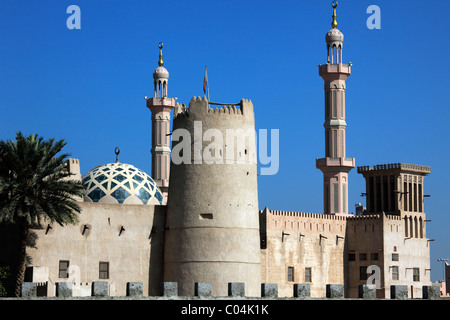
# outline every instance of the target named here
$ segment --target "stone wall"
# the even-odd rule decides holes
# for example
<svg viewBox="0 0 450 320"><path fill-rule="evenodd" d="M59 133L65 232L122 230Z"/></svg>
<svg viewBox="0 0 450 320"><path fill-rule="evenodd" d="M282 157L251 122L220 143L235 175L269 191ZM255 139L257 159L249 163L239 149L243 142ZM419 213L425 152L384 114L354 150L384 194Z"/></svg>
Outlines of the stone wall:
<svg viewBox="0 0 450 320"><path fill-rule="evenodd" d="M366 215L362 216L349 217L347 220L345 269L346 271L346 283L347 295L350 297L357 297L359 285L366 284L368 279L367 268L374 265L379 266L382 270L383 256L383 223L380 215ZM384 274L380 274L381 287L384 288ZM379 298L384 297L384 293L379 290L377 293Z"/></svg>
<svg viewBox="0 0 450 320"><path fill-rule="evenodd" d="M261 238L266 243L262 243L261 256L261 268L262 282L277 283L280 297L293 297L292 284L297 283L309 283L312 297L326 297L326 284L344 284L344 239L346 227L345 217L339 216L298 212L272 211L266 209L260 212L261 221L264 221L262 228L263 232Z"/></svg>
<svg viewBox="0 0 450 320"><path fill-rule="evenodd" d="M29 273L31 277L30 281L44 282L41 272L37 272L43 266L47 267L48 296L55 296L55 286L51 284L69 279L77 284L76 289L80 295L89 294L92 282L100 280L100 262L108 263L108 270L102 276L108 276L108 296L125 295L125 283L131 278L142 282L145 294L156 294L159 290L159 284L162 280L165 206L123 205L117 205L79 202L82 210L78 225L68 225L63 227L46 223L42 224L42 229L34 229L33 233L36 242L34 246L27 249ZM69 271L67 275L59 271L60 261L68 261Z"/></svg>
<svg viewBox="0 0 450 320"><path fill-rule="evenodd" d="M159 291L156 295L150 296L147 298L176 300L177 299L194 299L198 298L203 299L238 299L243 300L249 298L253 300L258 299L276 299L283 298L279 296L278 284L272 283L261 283L261 297L247 297L245 294L245 283L228 283L224 296L216 296L212 294L212 287L210 282L196 282L194 285L194 294L190 296L185 296L179 295L178 282L160 282ZM88 297L77 297L74 293L72 286L67 282L56 282L56 298L67 299L86 298ZM126 294L116 298L128 297L134 299L144 298L142 282L126 282ZM92 288L89 297L102 299L110 296L108 292L108 282L102 281L97 281L92 283ZM326 299L344 299L344 286L341 284L326 284L325 288L326 294ZM292 299L313 299L310 294L310 284L293 284ZM21 298L32 299L37 298L36 282L24 282L21 287ZM358 298L363 299L376 299L376 289L374 285L359 285L359 291ZM408 299L407 288L401 285L394 285L390 287L391 292L390 299ZM424 293L423 298L433 300L440 299L439 286L423 286L422 289Z"/></svg>
<svg viewBox="0 0 450 320"><path fill-rule="evenodd" d="M187 110L177 105L175 109L172 157L165 242L164 281L171 282L178 282L181 295L192 295L195 282L211 282L214 295L223 295L228 282L245 282L248 296L259 296L260 270L257 173L254 115L252 102L243 99L239 104L231 106L221 106L215 109L206 99L193 98ZM230 136L230 131L236 132L238 129L251 134L240 143ZM181 154L186 158L180 163L175 159ZM181 138L177 136L179 132L187 134ZM179 149L182 144L186 149ZM237 139L243 136L238 134Z"/></svg>

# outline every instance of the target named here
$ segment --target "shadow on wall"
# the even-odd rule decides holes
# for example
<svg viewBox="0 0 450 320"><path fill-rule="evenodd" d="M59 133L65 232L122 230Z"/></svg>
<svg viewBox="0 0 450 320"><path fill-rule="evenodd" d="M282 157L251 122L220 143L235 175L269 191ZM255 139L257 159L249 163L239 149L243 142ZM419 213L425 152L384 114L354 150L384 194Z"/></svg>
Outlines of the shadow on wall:
<svg viewBox="0 0 450 320"><path fill-rule="evenodd" d="M165 206L155 206L155 211L153 217L152 228L151 232L149 236L150 250L149 273L149 282L148 295L153 296L158 296L160 293L160 284L163 280L164 247L165 228L166 208Z"/></svg>
<svg viewBox="0 0 450 320"><path fill-rule="evenodd" d="M18 263L19 257L20 240L19 238L20 232L18 224L4 223L0 223L0 268L8 271L8 276L0 281L6 293L6 297L10 297L14 296L16 279L19 267ZM26 246L29 248L36 248L38 236L32 229L42 229L42 227L35 225L30 230L26 242ZM26 255L26 265L32 264L31 256ZM31 279L27 278L27 273L25 273L25 281L31 281Z"/></svg>

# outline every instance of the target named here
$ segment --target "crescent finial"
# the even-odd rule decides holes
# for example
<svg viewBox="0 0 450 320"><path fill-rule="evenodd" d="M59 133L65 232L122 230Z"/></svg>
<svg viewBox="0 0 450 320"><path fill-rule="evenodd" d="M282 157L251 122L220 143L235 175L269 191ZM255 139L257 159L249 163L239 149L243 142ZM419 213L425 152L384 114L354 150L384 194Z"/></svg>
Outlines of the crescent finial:
<svg viewBox="0 0 450 320"><path fill-rule="evenodd" d="M163 62L164 63L162 58L163 58L162 52L163 44L161 41L158 46L160 50L159 59L158 65L161 67L163 66Z"/></svg>
<svg viewBox="0 0 450 320"><path fill-rule="evenodd" d="M333 12L333 17L332 15L333 20L331 24L332 28L337 28L338 23L337 25L336 14L336 8L338 4L338 2L336 0L332 2Z"/></svg>

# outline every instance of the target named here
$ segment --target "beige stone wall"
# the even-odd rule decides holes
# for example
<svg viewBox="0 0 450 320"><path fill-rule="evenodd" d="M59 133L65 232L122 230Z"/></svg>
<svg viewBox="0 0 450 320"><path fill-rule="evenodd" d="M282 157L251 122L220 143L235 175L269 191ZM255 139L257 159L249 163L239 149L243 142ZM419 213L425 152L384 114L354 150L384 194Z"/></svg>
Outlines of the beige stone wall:
<svg viewBox="0 0 450 320"><path fill-rule="evenodd" d="M424 206L424 177L430 173L430 167L419 165L399 163L377 165L372 167L366 166L358 167L358 172L362 174L366 180L367 205L369 213L374 213L379 217L375 224L375 232L369 233L365 232L353 233L352 227L348 227L348 237L349 249L371 251L379 250L380 254L379 261L370 262L381 267L381 287L377 292L377 296L390 298L390 285L407 285L409 297L416 298L422 298L422 286L430 286L430 242L426 235L426 216ZM357 296L357 285L365 283L355 276L355 270L349 275L349 290L352 297ZM369 224L369 220L359 219L361 226ZM359 266L358 262L350 263L349 265ZM414 271L418 271L415 276Z"/></svg>
<svg viewBox="0 0 450 320"><path fill-rule="evenodd" d="M404 224L404 218L413 215L421 215L425 220L425 214L421 214L409 212L402 212L402 216L392 217L385 217L385 223L383 243L384 254L385 296L390 298L390 285L408 285L408 296L411 298L422 298L422 286L427 286L431 285L430 274L430 243L425 235L425 230L423 230L422 237L413 235L405 236ZM399 280L393 280L392 271L392 266L398 266L399 276ZM392 256L393 252L398 254L398 261L393 261ZM414 277L413 273L414 269L418 269L418 276Z"/></svg>
<svg viewBox="0 0 450 320"><path fill-rule="evenodd" d="M358 285L367 283L376 284L373 277L368 276L369 282L365 278L361 279L360 267L378 266L380 273L380 281L377 293L377 298L390 298L390 285L407 285L410 298L422 298L422 286L430 286L430 245L425 236L425 230L423 230L422 237L405 237L404 222L404 216L379 214L359 217L349 218L347 226L347 254L355 254L355 261L347 261L346 267L347 271L346 285L348 297L354 298L358 296ZM413 276L414 267L418 269L418 277ZM398 276L394 275L394 269L398 267ZM374 253L378 254L377 260L372 257ZM361 254L366 257L361 260Z"/></svg>
<svg viewBox="0 0 450 320"><path fill-rule="evenodd" d="M114 296L126 296L126 283L134 281L143 282L144 288L144 295L159 295L159 284L162 278L162 271L165 207L161 206L139 205L117 205L80 202L82 212L79 216L79 224L62 227L54 224L48 228L48 223L43 223L43 229L35 229L36 243L35 248L28 248L29 261L28 266L48 268L48 296L55 296L55 283L69 280L59 277L59 261L67 259L75 272L69 277L82 284L78 294L90 293L89 289L92 281L109 281L109 295ZM109 279L99 279L99 262L109 262ZM79 277L74 273L79 269Z"/></svg>
<svg viewBox="0 0 450 320"><path fill-rule="evenodd" d="M290 298L293 294L293 283L309 283L311 287L311 297L326 297L326 284L344 284L343 274L344 238L346 227L345 217L321 214L264 210L259 213L265 216L266 240L266 249L261 249L261 274L263 283L278 283L279 296ZM311 282L305 281L305 268L311 268ZM288 267L293 267L293 281L288 280Z"/></svg>
<svg viewBox="0 0 450 320"><path fill-rule="evenodd" d="M347 296L353 298L358 297L358 286L361 284L368 284L367 280L371 276L363 272L362 276L360 267L378 266L380 270L381 289L385 287L384 281L383 266L384 255L383 250L383 222L380 215L365 215L367 216L351 217L347 219L346 246L346 255L344 258L346 262L345 266L346 280L345 284ZM377 290L377 297L384 297L384 292ZM349 259L349 255L353 255L355 260ZM369 282L372 284L375 282Z"/></svg>

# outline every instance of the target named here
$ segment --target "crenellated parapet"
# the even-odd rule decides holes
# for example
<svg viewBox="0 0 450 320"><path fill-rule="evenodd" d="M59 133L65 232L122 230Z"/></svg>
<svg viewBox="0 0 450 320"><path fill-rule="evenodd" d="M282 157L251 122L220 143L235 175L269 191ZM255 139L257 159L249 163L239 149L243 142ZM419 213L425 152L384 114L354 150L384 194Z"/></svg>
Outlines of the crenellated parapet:
<svg viewBox="0 0 450 320"><path fill-rule="evenodd" d="M210 108L208 109L208 113L220 114L222 113L242 115L243 114L243 110L241 109L240 104L234 104L228 105L216 103L210 103ZM215 105L219 107L213 108L211 107Z"/></svg>
<svg viewBox="0 0 450 320"><path fill-rule="evenodd" d="M402 221L402 217L398 215L386 214L385 213L369 214L358 216L349 215L345 216L322 214L303 212L298 212L274 210L269 210L267 208L259 211L262 220L267 222L267 229L293 230L320 231L330 231L337 230L336 228L341 225L345 228L348 223L381 223L384 219L393 222L398 222ZM325 227L331 225L327 228Z"/></svg>
<svg viewBox="0 0 450 320"><path fill-rule="evenodd" d="M385 219L392 221L401 221L402 219L403 218L399 215L391 215L387 214L383 216L385 217Z"/></svg>
<svg viewBox="0 0 450 320"><path fill-rule="evenodd" d="M254 118L254 111L252 101L247 99L243 99L238 103L224 103L210 102L204 96L203 98L194 96L189 103L188 109L184 104L177 103L175 107L175 117L186 116L195 115L193 116L210 115L237 115Z"/></svg>
<svg viewBox="0 0 450 320"><path fill-rule="evenodd" d="M188 109L184 104L176 104L175 109L175 115L173 123L172 140L172 151L185 162L201 163L203 159L209 164L213 163L218 164L247 163L255 166L257 153L256 142L255 120L252 101L243 98L238 104L225 104L210 102L204 97L195 97L190 101ZM239 166L238 168L246 175L250 175L253 170ZM241 174L233 173L237 177ZM176 165L180 162L176 160Z"/></svg>
<svg viewBox="0 0 450 320"><path fill-rule="evenodd" d="M360 173L364 173L380 171L389 170L398 170L411 172L415 173L419 173L428 174L431 172L431 168L429 166L419 165L404 163L393 163L389 164L381 164L372 166L358 166L357 168L357 172Z"/></svg>
<svg viewBox="0 0 450 320"><path fill-rule="evenodd" d="M369 215L353 216L348 216L347 219L349 221L367 221L378 220L382 217L378 214L367 214Z"/></svg>
<svg viewBox="0 0 450 320"><path fill-rule="evenodd" d="M180 117L183 116L187 116L187 109L185 104L181 103L176 103L174 109L174 118Z"/></svg>
<svg viewBox="0 0 450 320"><path fill-rule="evenodd" d="M424 197L427 197L424 193L424 178L431 172L431 168L428 166L405 163L391 163L389 164L380 164L372 166L359 166L356 171L363 175L366 180L366 192L367 210L369 213L378 212L397 213L402 212L413 212L424 213Z"/></svg>
<svg viewBox="0 0 450 320"><path fill-rule="evenodd" d="M266 225L261 227L265 230L277 230L313 233L332 232L343 236L346 226L346 216L332 215L303 212L280 211L278 210L269 210L270 209L259 210L260 216L260 220Z"/></svg>
<svg viewBox="0 0 450 320"><path fill-rule="evenodd" d="M307 218L321 219L328 220L345 220L346 217L344 216L327 215L315 213L301 212L286 211L274 210L269 210L269 213L274 216L290 217ZM264 210L260 210L260 214L261 214L265 211Z"/></svg>

